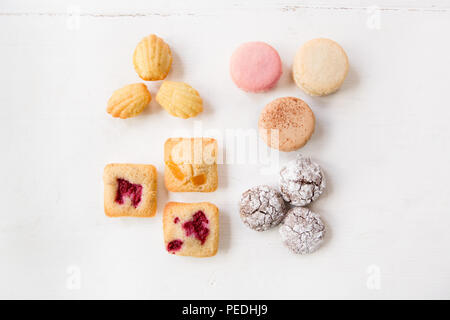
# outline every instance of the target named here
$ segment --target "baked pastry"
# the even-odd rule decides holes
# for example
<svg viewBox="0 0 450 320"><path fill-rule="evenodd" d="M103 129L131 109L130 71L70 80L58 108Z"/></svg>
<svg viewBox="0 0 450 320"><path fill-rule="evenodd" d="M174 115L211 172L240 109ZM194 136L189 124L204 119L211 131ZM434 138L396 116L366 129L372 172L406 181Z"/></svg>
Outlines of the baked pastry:
<svg viewBox="0 0 450 320"><path fill-rule="evenodd" d="M141 40L134 51L133 60L133 64L136 71L143 80L152 81L165 79L170 70L172 62L172 56L170 48L162 39L155 35L151 34Z"/></svg>
<svg viewBox="0 0 450 320"><path fill-rule="evenodd" d="M280 57L277 51L269 45L263 42L247 42L238 47L231 57L230 66L230 71L231 77L235 84L244 91L257 93L267 91L275 86L282 74L282 65Z"/></svg>
<svg viewBox="0 0 450 320"><path fill-rule="evenodd" d="M348 72L349 66L347 55L342 47L337 43L329 39L320 38L308 41L301 47L294 58L293 69L293 77L297 85L304 91L310 95L315 96L321 96L330 94L338 90L344 81Z"/></svg>
<svg viewBox="0 0 450 320"><path fill-rule="evenodd" d="M203 111L203 102L198 92L188 84L182 82L164 81L161 86L156 96L156 100L167 112L173 116L182 118L184 119L196 116L198 114Z"/></svg>
<svg viewBox="0 0 450 320"><path fill-rule="evenodd" d="M165 205L163 216L163 226L165 247L167 251L173 254L184 256L205 257L214 256L218 250L219 236L219 212L217 207L213 204L207 202L195 203L186 203L170 202Z"/></svg>
<svg viewBox="0 0 450 320"><path fill-rule="evenodd" d="M170 138L165 142L164 149L165 166L164 177L166 187L169 191L176 192L211 192L216 190L218 186L217 157L217 140L210 138Z"/></svg>
<svg viewBox="0 0 450 320"><path fill-rule="evenodd" d="M287 208L281 195L278 191L271 187L266 185L263 185L254 187L244 192L241 197L240 204L240 216L245 225L254 230L259 231L265 231L279 224L283 218L287 210Z"/></svg>
<svg viewBox="0 0 450 320"><path fill-rule="evenodd" d="M279 229L280 234L283 242L292 252L299 254L308 254L317 250L322 244L325 234L325 227L319 215L304 207L294 207L288 211Z"/></svg>
<svg viewBox="0 0 450 320"><path fill-rule="evenodd" d="M108 101L107 106L107 112L114 117L118 117L123 119L132 117L136 116L142 112L149 104L151 100L151 95L147 88L145 84L139 83L127 85L115 91L112 95Z"/></svg>
<svg viewBox="0 0 450 320"><path fill-rule="evenodd" d="M299 149L307 143L314 131L315 125L315 118L313 112L303 100L293 97L282 97L274 100L265 106L260 115L258 125L261 138L266 142L269 147L287 152Z"/></svg>
<svg viewBox="0 0 450 320"><path fill-rule="evenodd" d="M156 198L157 182L157 174L156 169L153 165L133 164L108 164L104 169L103 179L104 183L104 204L105 214L110 217L130 216L135 217L151 217L156 214L157 202Z"/></svg>
<svg viewBox="0 0 450 320"><path fill-rule="evenodd" d="M318 198L323 192L326 186L326 181L321 167L310 159L299 154L297 158L287 163L280 171L280 187L281 193L285 201L295 206L305 206Z"/></svg>

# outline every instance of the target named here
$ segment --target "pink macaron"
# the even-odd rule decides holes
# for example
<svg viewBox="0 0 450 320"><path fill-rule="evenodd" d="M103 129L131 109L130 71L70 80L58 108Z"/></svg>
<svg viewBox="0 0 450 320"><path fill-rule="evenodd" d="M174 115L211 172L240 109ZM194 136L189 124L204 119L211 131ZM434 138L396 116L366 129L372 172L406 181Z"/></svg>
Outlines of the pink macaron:
<svg viewBox="0 0 450 320"><path fill-rule="evenodd" d="M282 65L280 57L277 51L271 46L263 42L248 42L239 46L233 54L230 63L230 72L232 79L236 85L244 91L257 93L267 91L275 86L282 74Z"/></svg>

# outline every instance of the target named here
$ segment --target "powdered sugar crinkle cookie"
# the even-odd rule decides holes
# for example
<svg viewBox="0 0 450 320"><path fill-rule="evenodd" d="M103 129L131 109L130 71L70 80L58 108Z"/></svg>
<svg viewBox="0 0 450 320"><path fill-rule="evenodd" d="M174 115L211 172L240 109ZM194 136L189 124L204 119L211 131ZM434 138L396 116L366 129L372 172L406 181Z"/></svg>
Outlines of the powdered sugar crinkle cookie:
<svg viewBox="0 0 450 320"><path fill-rule="evenodd" d="M325 227L319 215L304 207L296 207L289 210L279 229L283 243L293 252L299 254L308 254L317 250L321 245L323 241L325 233Z"/></svg>
<svg viewBox="0 0 450 320"><path fill-rule="evenodd" d="M320 166L309 158L299 155L296 159L289 162L280 170L280 185L281 193L285 201L295 206L305 206L318 198L324 191L326 184L323 172Z"/></svg>
<svg viewBox="0 0 450 320"><path fill-rule="evenodd" d="M240 203L240 216L245 225L256 231L265 231L279 224L284 216L287 209L280 193L276 190L266 185L254 187L242 193Z"/></svg>

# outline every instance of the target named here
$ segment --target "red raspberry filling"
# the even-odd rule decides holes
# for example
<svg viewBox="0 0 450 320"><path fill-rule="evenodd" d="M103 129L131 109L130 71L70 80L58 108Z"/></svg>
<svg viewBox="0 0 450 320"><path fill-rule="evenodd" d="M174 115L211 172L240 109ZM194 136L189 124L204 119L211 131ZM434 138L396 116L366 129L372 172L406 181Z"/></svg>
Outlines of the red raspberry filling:
<svg viewBox="0 0 450 320"><path fill-rule="evenodd" d="M185 231L187 237L192 235L201 242L202 246L204 244L209 234L209 228L207 227L209 222L206 216L203 212L199 210L194 214L192 219L186 222L182 226Z"/></svg>
<svg viewBox="0 0 450 320"><path fill-rule="evenodd" d="M128 181L124 179L119 178L117 179L118 185L117 191L116 195L115 202L122 204L124 203L124 198L127 197L131 200L132 205L133 205L135 209L139 204L141 200L142 194L142 185L137 184L133 184Z"/></svg>
<svg viewBox="0 0 450 320"><path fill-rule="evenodd" d="M181 240L176 239L168 243L167 247L167 251L172 252L174 252L180 250L183 244L183 241Z"/></svg>
<svg viewBox="0 0 450 320"><path fill-rule="evenodd" d="M179 217L175 217L173 222L176 224L180 221Z"/></svg>

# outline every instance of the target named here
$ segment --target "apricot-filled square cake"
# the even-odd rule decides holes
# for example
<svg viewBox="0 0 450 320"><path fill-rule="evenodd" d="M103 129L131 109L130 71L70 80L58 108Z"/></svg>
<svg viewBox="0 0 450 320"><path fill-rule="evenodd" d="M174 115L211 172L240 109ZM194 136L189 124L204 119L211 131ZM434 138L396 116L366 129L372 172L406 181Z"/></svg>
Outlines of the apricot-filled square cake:
<svg viewBox="0 0 450 320"><path fill-rule="evenodd" d="M173 254L185 256L204 257L214 256L218 250L219 234L219 212L217 207L213 204L207 202L195 203L188 203L170 202L166 204L163 214L163 224L165 247L168 252Z"/></svg>
<svg viewBox="0 0 450 320"><path fill-rule="evenodd" d="M151 217L155 215L157 205L156 201L157 175L156 169L153 165L133 164L108 164L104 169L104 173L103 177L104 183L104 202L105 214L110 217L130 216L137 217Z"/></svg>
<svg viewBox="0 0 450 320"><path fill-rule="evenodd" d="M218 185L217 158L217 140L210 138L170 138L165 143L164 149L165 165L165 170L164 175L166 188L170 191L175 192L211 192L216 190Z"/></svg>

